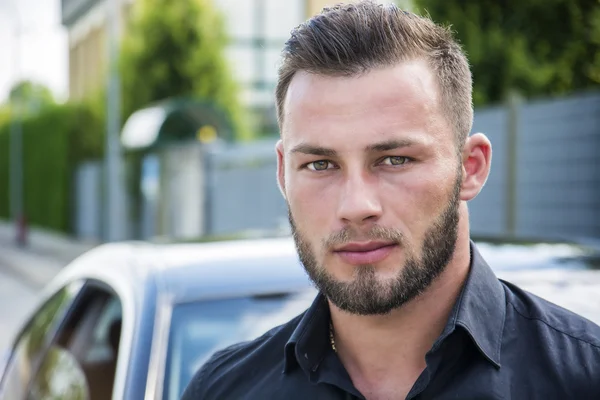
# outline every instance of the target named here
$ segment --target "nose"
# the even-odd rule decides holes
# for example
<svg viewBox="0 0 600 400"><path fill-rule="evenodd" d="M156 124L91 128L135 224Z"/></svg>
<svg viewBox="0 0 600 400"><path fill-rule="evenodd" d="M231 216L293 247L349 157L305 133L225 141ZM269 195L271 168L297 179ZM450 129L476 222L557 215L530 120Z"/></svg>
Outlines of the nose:
<svg viewBox="0 0 600 400"><path fill-rule="evenodd" d="M378 221L382 214L382 205L380 201L376 179L372 176L363 172L348 176L344 182L340 195L338 211L338 217L345 224L351 224L359 226L369 222L372 223Z"/></svg>

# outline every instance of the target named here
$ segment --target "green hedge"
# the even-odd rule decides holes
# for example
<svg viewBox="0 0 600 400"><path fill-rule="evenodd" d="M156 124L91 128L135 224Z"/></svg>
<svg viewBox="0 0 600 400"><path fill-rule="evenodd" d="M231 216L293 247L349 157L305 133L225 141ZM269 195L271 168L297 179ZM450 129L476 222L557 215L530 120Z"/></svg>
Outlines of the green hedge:
<svg viewBox="0 0 600 400"><path fill-rule="evenodd" d="M24 210L30 224L68 233L72 233L74 175L77 165L86 159L97 159L103 156L104 130L103 117L90 106L85 104L65 104L49 106L36 115L24 117L22 121L23 146ZM10 122L0 125L0 218L10 218L10 185L9 178Z"/></svg>

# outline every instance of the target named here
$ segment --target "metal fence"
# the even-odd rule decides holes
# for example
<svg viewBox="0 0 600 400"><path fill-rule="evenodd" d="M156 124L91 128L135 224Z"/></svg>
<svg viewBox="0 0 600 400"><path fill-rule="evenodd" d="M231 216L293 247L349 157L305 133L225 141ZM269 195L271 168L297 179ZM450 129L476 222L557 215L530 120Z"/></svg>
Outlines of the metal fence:
<svg viewBox="0 0 600 400"><path fill-rule="evenodd" d="M269 140L264 142L242 145L235 145L210 152L207 158L207 173L208 185L206 193L206 214L207 218L205 233L219 235L248 230L274 230L279 229L287 223L287 207L277 185L276 174L276 162L275 145L276 141Z"/></svg>
<svg viewBox="0 0 600 400"><path fill-rule="evenodd" d="M74 219L73 217L74 225L73 229L76 237L83 240L97 240L101 238L103 233L101 204L103 200L101 182L102 184L102 162L91 161L80 165L75 174L74 196L75 198Z"/></svg>
<svg viewBox="0 0 600 400"><path fill-rule="evenodd" d="M486 133L492 142L493 150L492 170L489 180L481 193L469 206L473 233L481 234L555 238L568 237L600 237L600 159L597 154L600 149L600 94L588 94L566 98L531 102L504 108L494 108L477 111L473 130Z"/></svg>

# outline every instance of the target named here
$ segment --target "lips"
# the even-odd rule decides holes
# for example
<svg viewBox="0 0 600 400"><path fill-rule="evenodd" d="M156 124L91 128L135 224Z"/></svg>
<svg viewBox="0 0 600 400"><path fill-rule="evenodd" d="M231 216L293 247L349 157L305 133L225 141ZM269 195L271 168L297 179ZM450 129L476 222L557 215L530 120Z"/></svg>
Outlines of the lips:
<svg viewBox="0 0 600 400"><path fill-rule="evenodd" d="M382 261L397 247L396 243L372 241L371 242L355 243L349 243L335 250L333 252L349 264L358 265L373 264Z"/></svg>

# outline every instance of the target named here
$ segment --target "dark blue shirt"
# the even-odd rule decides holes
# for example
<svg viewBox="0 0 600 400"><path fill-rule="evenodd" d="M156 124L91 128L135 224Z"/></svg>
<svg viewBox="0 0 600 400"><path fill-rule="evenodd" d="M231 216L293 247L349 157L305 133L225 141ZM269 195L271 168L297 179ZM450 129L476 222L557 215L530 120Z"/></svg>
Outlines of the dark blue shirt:
<svg viewBox="0 0 600 400"><path fill-rule="evenodd" d="M468 277L444 330L426 356L426 367L408 394L407 399L600 399L600 327L581 317L520 289L512 284L499 280L471 243L471 265ZM364 399L363 395L356 389L329 341L329 308L325 298L319 295L308 310L286 324L273 329L256 340L235 345L216 353L197 373L183 395L183 400L263 399Z"/></svg>

